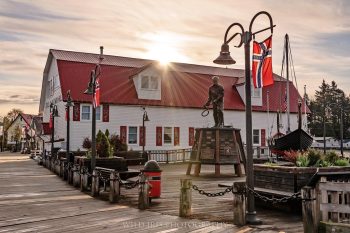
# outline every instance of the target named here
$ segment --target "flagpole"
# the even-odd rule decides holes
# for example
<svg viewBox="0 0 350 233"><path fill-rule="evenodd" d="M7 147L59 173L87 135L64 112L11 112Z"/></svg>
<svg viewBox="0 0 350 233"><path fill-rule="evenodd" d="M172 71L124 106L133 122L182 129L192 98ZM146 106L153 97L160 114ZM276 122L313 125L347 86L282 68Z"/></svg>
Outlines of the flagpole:
<svg viewBox="0 0 350 233"><path fill-rule="evenodd" d="M307 107L306 92L306 85L304 85L304 123L305 127L304 125L304 129L307 133L308 129L307 116Z"/></svg>

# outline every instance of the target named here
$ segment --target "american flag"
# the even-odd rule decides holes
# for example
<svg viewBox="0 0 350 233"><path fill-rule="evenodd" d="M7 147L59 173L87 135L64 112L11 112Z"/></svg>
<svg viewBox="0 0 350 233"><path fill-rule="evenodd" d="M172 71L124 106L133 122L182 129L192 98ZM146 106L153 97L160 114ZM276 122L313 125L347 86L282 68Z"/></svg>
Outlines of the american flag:
<svg viewBox="0 0 350 233"><path fill-rule="evenodd" d="M95 92L93 100L93 104L94 108L98 108L96 107L100 106L100 88L99 79L97 76L96 81L96 85Z"/></svg>

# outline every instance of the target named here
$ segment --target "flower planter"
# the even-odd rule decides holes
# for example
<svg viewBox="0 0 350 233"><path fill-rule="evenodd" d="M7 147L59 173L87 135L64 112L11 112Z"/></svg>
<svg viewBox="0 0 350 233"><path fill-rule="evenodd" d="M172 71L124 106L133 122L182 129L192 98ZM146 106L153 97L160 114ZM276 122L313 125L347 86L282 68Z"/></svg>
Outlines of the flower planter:
<svg viewBox="0 0 350 233"><path fill-rule="evenodd" d="M283 192L294 193L300 191L303 186L307 185L311 178L317 171L322 172L350 172L350 166L344 167L326 167L322 168L310 167L296 167L278 166L274 166L259 164L254 164L254 187L259 188L271 190L279 192Z"/></svg>

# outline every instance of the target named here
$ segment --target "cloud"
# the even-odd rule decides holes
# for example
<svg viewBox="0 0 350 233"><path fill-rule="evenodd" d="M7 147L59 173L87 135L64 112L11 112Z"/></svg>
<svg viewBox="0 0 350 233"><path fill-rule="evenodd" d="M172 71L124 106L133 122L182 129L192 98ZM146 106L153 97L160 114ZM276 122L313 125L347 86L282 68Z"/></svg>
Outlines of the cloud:
<svg viewBox="0 0 350 233"><path fill-rule="evenodd" d="M51 0L21 1L6 0L0 2L0 48L2 55L0 59L0 99L6 100L6 96L19 95L19 102L27 98L33 102L40 94L42 74L50 48L99 53L99 45L104 45L106 54L145 58L149 50L158 40L152 36L164 33L179 39L177 44L170 44L176 47L176 51L188 59L189 63L213 65L212 60L218 56L226 28L233 22L239 22L247 29L253 15L262 9L270 12L276 25L273 38L273 67L275 74L280 72L283 51L284 35L289 32L299 88L306 84L311 96L320 84L323 78L336 81L341 89L350 92L350 80L348 80L350 57L347 52L349 48L347 41L350 35L350 2L345 0L294 1L290 0L283 1L273 0L260 1L256 0L236 1L229 0L215 1L189 0L185 1L157 0L131 0L127 1L115 0L88 1L84 0ZM233 68L244 68L244 57L243 48L236 48L230 43L231 53L237 63ZM254 31L266 27L267 23L266 17L258 17L254 24ZM263 39L268 33L258 36L257 40Z"/></svg>

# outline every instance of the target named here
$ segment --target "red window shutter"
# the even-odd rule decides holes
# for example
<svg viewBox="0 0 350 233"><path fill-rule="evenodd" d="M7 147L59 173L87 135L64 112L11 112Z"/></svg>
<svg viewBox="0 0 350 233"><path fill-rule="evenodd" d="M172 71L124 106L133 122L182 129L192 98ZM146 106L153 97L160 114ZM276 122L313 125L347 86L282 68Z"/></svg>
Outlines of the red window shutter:
<svg viewBox="0 0 350 233"><path fill-rule="evenodd" d="M80 121L80 103L74 103L73 112L73 121Z"/></svg>
<svg viewBox="0 0 350 233"><path fill-rule="evenodd" d="M109 122L109 105L105 104L104 106L103 104L103 119L102 117L103 122Z"/></svg>
<svg viewBox="0 0 350 233"><path fill-rule="evenodd" d="M120 126L120 139L122 142L122 143L126 144L126 140L127 128L126 126Z"/></svg>
<svg viewBox="0 0 350 233"><path fill-rule="evenodd" d="M156 146L162 146L162 127L156 127Z"/></svg>
<svg viewBox="0 0 350 233"><path fill-rule="evenodd" d="M180 135L180 128L178 127L174 127L174 146L176 146L180 145L180 137L179 139Z"/></svg>
<svg viewBox="0 0 350 233"><path fill-rule="evenodd" d="M139 146L145 146L146 136L146 127L144 127L140 126L139 129Z"/></svg>
<svg viewBox="0 0 350 233"><path fill-rule="evenodd" d="M266 146L266 134L265 129L261 129L261 146Z"/></svg>
<svg viewBox="0 0 350 233"><path fill-rule="evenodd" d="M194 144L194 128L193 127L189 127L189 146L193 146Z"/></svg>

